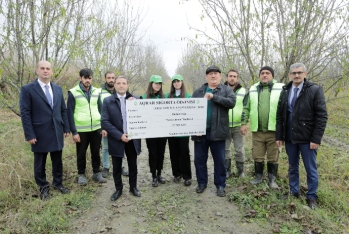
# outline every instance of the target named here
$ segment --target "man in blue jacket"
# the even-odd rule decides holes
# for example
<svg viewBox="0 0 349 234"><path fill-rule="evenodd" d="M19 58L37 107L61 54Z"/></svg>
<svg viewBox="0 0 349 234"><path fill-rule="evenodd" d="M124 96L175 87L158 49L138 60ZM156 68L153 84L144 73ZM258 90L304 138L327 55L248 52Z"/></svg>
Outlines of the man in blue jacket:
<svg viewBox="0 0 349 234"><path fill-rule="evenodd" d="M115 81L115 86L116 94L113 95L104 99L102 110L101 124L103 129L107 131L109 153L112 157L113 169L113 175L116 191L111 197L111 201L117 200L122 194L123 189L122 176L122 159L126 153L129 169L129 178L130 192L135 196L140 197L141 193L137 188L137 157L141 151L141 139L133 139L128 138L127 129L126 99L131 100L136 99L131 94L127 92L128 88L128 82L125 76L118 76Z"/></svg>
<svg viewBox="0 0 349 234"><path fill-rule="evenodd" d="M40 199L45 200L50 198L49 192L50 186L46 179L46 161L48 153L50 153L52 164L52 174L53 180L52 184L54 189L58 189L61 193L65 194L70 193L69 189L63 187L62 182L63 169L62 158L62 151L64 144L64 136L67 137L70 131L67 115L67 111L61 87L51 82L51 78L53 71L50 63L46 61L41 61L37 64L36 73L39 77L31 83L22 87L20 95L20 107L21 117L25 138L31 145L32 152L34 152L34 174L35 180L40 189Z"/></svg>

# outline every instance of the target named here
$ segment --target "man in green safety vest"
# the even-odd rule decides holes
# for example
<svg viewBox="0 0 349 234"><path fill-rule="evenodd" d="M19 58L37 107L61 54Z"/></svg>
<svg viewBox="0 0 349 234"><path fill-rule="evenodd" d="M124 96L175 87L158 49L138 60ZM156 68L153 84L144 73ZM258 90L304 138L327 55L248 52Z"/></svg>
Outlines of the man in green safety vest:
<svg viewBox="0 0 349 234"><path fill-rule="evenodd" d="M244 166L245 156L244 143L245 139L240 130L241 126L241 119L243 107L243 102L246 92L245 88L243 88L239 82L239 74L237 70L231 68L226 76L226 81L224 84L232 88L236 96L236 103L234 108L229 110L229 124L230 132L229 137L226 141L225 146L225 154L226 172L226 176L228 179L231 175L231 142L233 139L235 153L235 157L237 172L238 177L244 178Z"/></svg>
<svg viewBox="0 0 349 234"><path fill-rule="evenodd" d="M255 174L255 179L250 183L255 185L263 181L264 162L265 154L267 154L268 184L270 188L277 188L276 179L278 169L279 155L279 148L276 144L275 136L276 126L276 113L280 94L284 84L278 83L274 80L274 71L270 66L261 67L259 74L260 80L261 81L251 86L248 94L244 100L244 105L242 119L241 133L245 136L247 129L246 125L250 119L250 125L252 133L252 143L253 147L252 152L252 156L254 160Z"/></svg>
<svg viewBox="0 0 349 234"><path fill-rule="evenodd" d="M99 110L101 114L101 110L104 99L115 94L115 86L114 88L116 78L115 73L111 72L112 71L107 71L105 74L105 83L106 84L102 85L101 90L98 101L99 109ZM108 142L107 133L103 128L101 132L102 134L102 163L103 169L101 173L104 178L108 177L109 173L110 165L109 159ZM127 176L128 176L128 172L124 170L124 166L122 164L122 175Z"/></svg>
<svg viewBox="0 0 349 234"><path fill-rule="evenodd" d="M68 91L67 113L71 132L72 132L74 142L76 143L78 178L78 185L86 185L87 181L85 173L86 167L86 151L89 145L90 146L93 174L92 179L99 183L105 183L106 179L101 176L100 169L100 155L101 133L101 116L98 109L98 99L100 91L100 88L96 88L92 86L93 72L89 69L85 68L79 71L80 81L78 85Z"/></svg>

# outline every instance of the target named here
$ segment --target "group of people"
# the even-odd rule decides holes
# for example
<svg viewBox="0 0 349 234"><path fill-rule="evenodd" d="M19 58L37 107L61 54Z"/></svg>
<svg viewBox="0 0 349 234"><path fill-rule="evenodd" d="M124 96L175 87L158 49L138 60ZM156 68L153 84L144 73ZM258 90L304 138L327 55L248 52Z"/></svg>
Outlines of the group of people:
<svg viewBox="0 0 349 234"><path fill-rule="evenodd" d="M190 136L194 143L194 162L197 180L196 193L203 193L208 183L207 162L209 148L214 162L214 182L217 196L225 196L226 179L232 176L231 141L234 145L237 177L244 177L244 164L245 158L244 143L248 120L252 133L252 157L254 161L255 177L251 183L255 185L263 181L265 155L267 155L268 184L270 188L278 188L276 181L280 150L284 141L289 163L289 174L290 194L299 198L299 161L301 153L307 174L308 191L307 196L308 205L312 208L317 208L317 197L318 177L316 165L316 154L326 127L327 115L324 95L321 87L307 80L307 71L303 63L291 64L289 75L290 81L287 85L275 82L273 68L266 66L261 68L259 74L260 81L246 90L239 81L239 72L233 68L227 72L225 84L221 83L222 77L221 70L216 66L211 66L206 69L206 83L194 91L192 97L186 90L183 77L178 74L172 77L171 90L168 94L163 93L161 76L154 75L150 77L146 93L139 97L128 92L128 79L124 76L117 76L112 72L106 72L104 85L100 89L92 86L93 72L86 68L79 71L80 83L68 91L68 101L66 106L61 87L50 81L53 71L50 62L41 61L37 64L36 73L38 77L34 82L22 87L20 97L20 104L22 123L26 140L30 143L34 154L34 177L40 189L40 197L44 200L49 199L50 184L46 181L46 159L49 152L52 160L52 187L64 194L71 192L62 185L63 168L62 163L62 151L65 138L71 133L76 146L78 177L78 185L87 185L86 168L86 152L89 145L91 152L91 160L93 172L92 179L99 183L105 183L110 169L109 155L112 159L113 175L116 190L111 197L112 202L116 200L122 195L123 190L122 175L129 175L130 192L139 198L141 194L137 187L137 157L141 151L141 139L129 139L127 129L126 100L138 99L179 98L207 98L206 134ZM145 139L149 156L149 164L153 187L166 183L166 179L162 175L166 144L168 140L173 179L174 182L180 182L183 177L185 187L192 185L192 176L189 147L189 135L176 137L162 137ZM123 156L126 155L129 172L124 171ZM100 170L101 163L100 152L101 142L103 171Z"/></svg>

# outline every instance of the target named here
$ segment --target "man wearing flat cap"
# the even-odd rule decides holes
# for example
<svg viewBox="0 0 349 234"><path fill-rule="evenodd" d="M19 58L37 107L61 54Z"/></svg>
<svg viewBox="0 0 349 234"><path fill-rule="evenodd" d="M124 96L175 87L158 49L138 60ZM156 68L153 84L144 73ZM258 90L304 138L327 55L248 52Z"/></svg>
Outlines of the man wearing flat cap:
<svg viewBox="0 0 349 234"><path fill-rule="evenodd" d="M206 189L208 181L207 163L208 157L208 149L210 148L214 162L214 183L217 189L217 196L224 197L225 195L226 178L225 157L225 142L229 135L229 120L228 113L229 109L234 108L236 100L236 97L233 90L229 87L221 84L221 70L216 66L209 66L206 71L206 80L208 82L204 84L199 88L195 90L192 96L194 98L207 98L207 110L206 133L205 135L197 136L192 136L192 140L194 141L194 161L198 185L195 192L202 193Z"/></svg>
<svg viewBox="0 0 349 234"><path fill-rule="evenodd" d="M277 83L274 79L274 71L270 66L265 66L260 69L259 75L260 81L252 86L249 91L244 100L244 106L242 116L241 134L245 135L247 130L246 125L250 118L250 125L252 133L252 143L253 147L252 152L252 156L254 160L255 179L250 183L254 185L259 184L263 179L265 153L267 156L268 184L270 188L277 188L276 179L278 169L279 155L279 149L275 142L276 120L276 114L280 92L281 94L283 83Z"/></svg>

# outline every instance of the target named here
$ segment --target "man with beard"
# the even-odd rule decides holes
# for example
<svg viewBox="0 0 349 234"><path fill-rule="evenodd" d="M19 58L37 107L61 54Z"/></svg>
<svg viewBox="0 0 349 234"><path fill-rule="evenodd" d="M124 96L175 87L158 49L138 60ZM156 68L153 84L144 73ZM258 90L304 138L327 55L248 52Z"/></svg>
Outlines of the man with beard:
<svg viewBox="0 0 349 234"><path fill-rule="evenodd" d="M101 176L100 169L100 153L101 135L100 131L101 127L101 121L100 123L101 116L98 110L98 99L100 91L101 90L92 86L93 72L89 69L85 68L79 71L80 81L78 85L68 91L68 95L67 110L70 128L72 133L74 142L76 143L78 178L78 185L86 185L87 181L85 173L86 167L86 150L90 144L91 157L93 172L92 179L99 183L105 183L106 179Z"/></svg>
<svg viewBox="0 0 349 234"><path fill-rule="evenodd" d="M225 147L226 176L228 179L231 175L231 142L233 139L235 153L235 157L237 172L237 176L243 178L244 176L244 163L245 159L244 140L244 135L242 135L240 130L241 124L241 119L243 107L243 102L246 92L245 88L243 88L239 82L239 74L237 70L231 68L226 76L226 80L225 85L226 85L232 88L236 96L236 103L234 109L229 109L229 126L230 130L229 139L226 140Z"/></svg>
<svg viewBox="0 0 349 234"><path fill-rule="evenodd" d="M255 173L255 179L249 183L256 185L263 181L265 156L267 156L268 184L271 189L275 189L279 188L276 182L279 160L279 147L275 144L276 116L276 112L279 99L283 84L277 82L274 78L274 69L268 66L265 66L260 69L259 74L260 81L250 87L249 93L244 100L244 105L242 117L241 134L245 135L247 131L247 123L250 118L250 128L252 132L252 157L254 161Z"/></svg>
<svg viewBox="0 0 349 234"><path fill-rule="evenodd" d="M114 88L115 80L115 75L112 71L107 71L105 74L105 84L101 86L101 91L99 97L98 103L100 112L101 112L101 109L104 99L115 94L115 86ZM103 128L102 130L102 158L103 170L101 174L105 178L109 175L109 171L110 165L109 159L108 142L107 133ZM122 167L122 175L127 176L128 176L128 172L124 170L124 167Z"/></svg>

